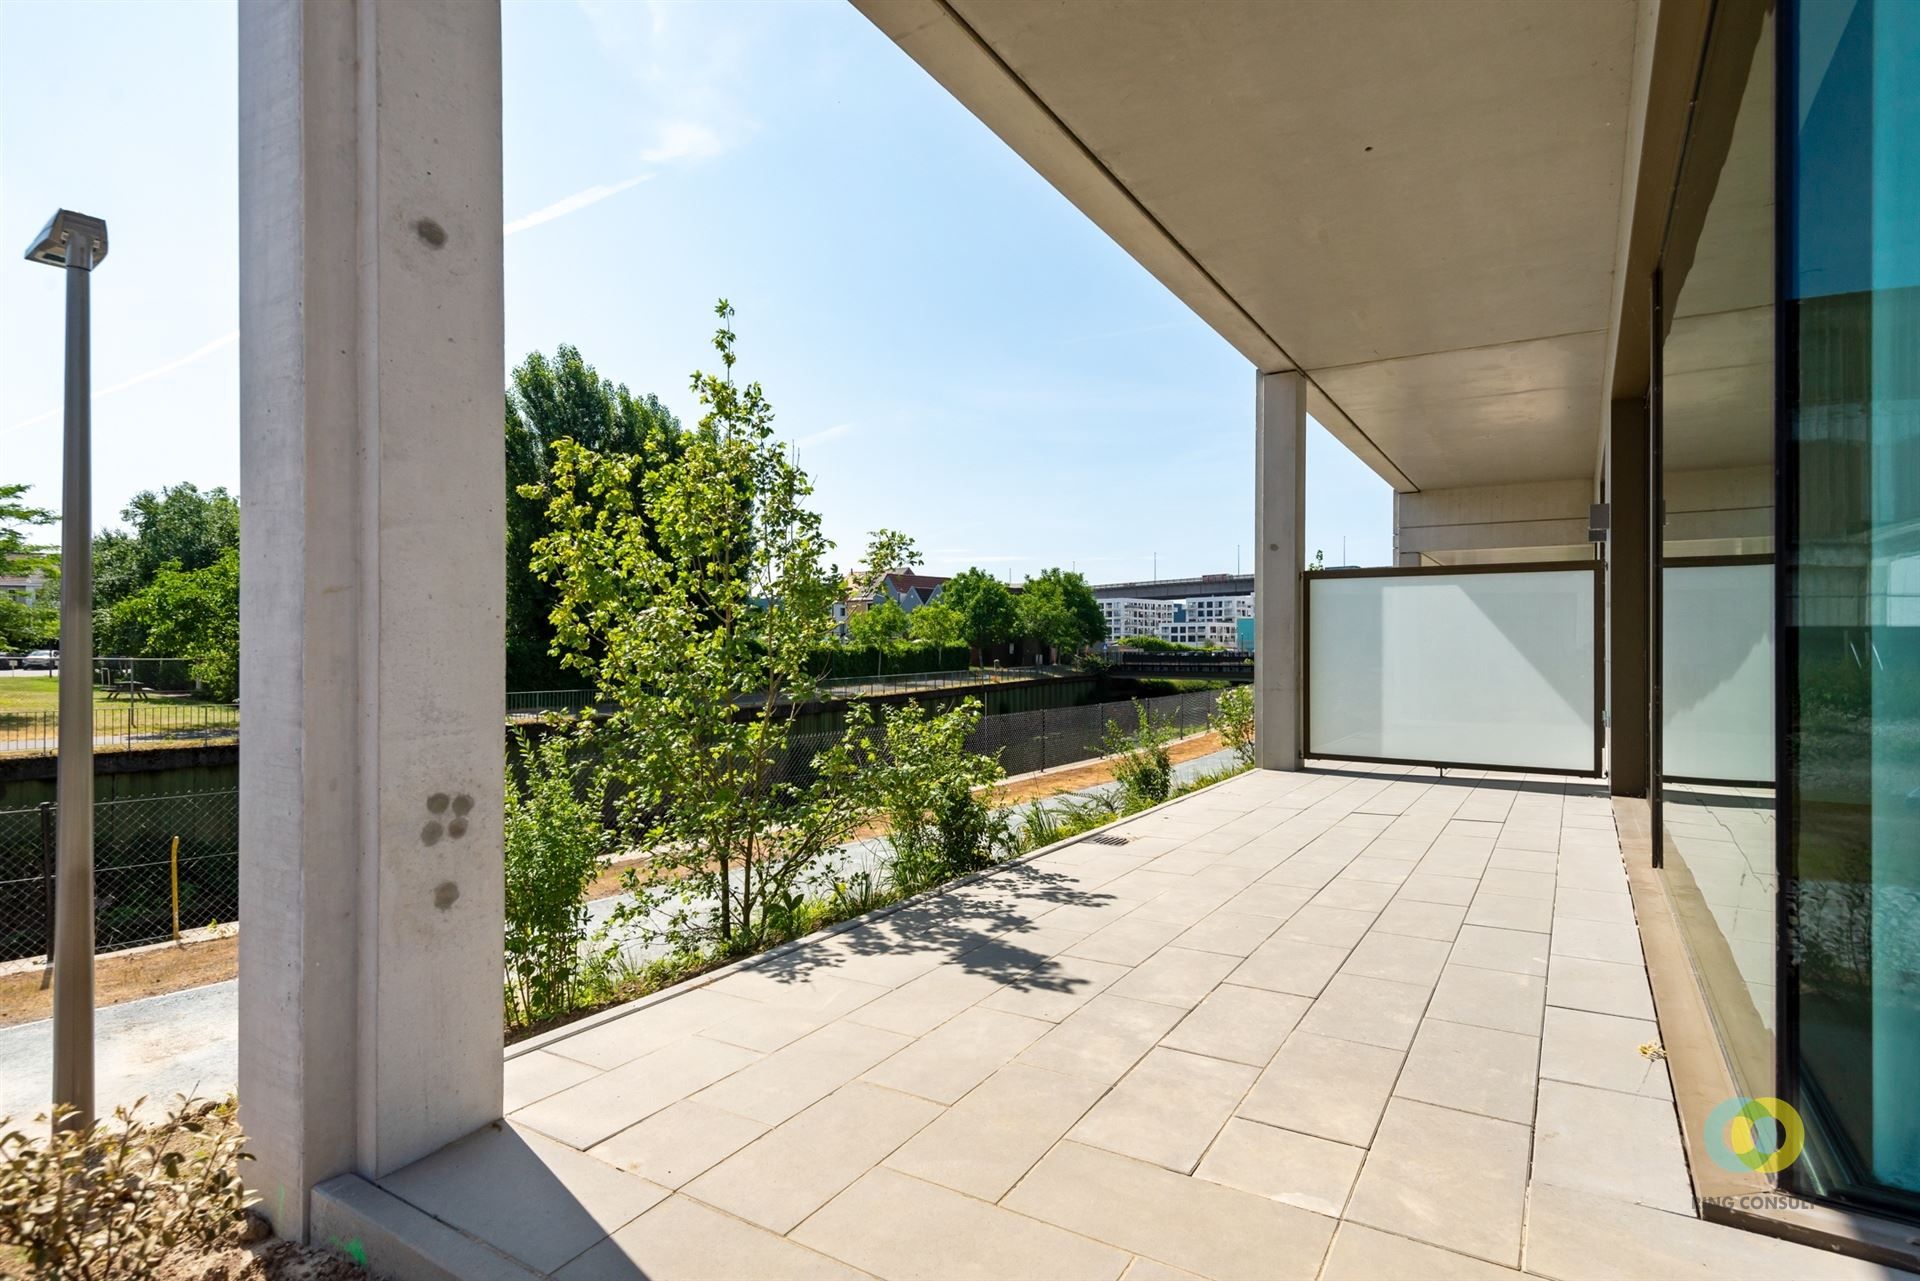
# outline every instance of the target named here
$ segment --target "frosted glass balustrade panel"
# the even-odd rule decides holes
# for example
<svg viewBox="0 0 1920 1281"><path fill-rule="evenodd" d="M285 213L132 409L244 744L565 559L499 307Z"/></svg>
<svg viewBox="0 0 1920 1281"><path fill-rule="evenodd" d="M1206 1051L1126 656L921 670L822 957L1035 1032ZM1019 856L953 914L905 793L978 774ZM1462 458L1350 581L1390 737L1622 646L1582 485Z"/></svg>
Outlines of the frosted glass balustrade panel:
<svg viewBox="0 0 1920 1281"><path fill-rule="evenodd" d="M1595 771L1596 699L1595 572L1584 569L1310 578L1309 756L1365 757L1585 773Z"/></svg>
<svg viewBox="0 0 1920 1281"><path fill-rule="evenodd" d="M1668 565L1663 571L1663 774L1666 778L1771 783L1774 778L1773 566L1769 564L1701 566Z"/></svg>

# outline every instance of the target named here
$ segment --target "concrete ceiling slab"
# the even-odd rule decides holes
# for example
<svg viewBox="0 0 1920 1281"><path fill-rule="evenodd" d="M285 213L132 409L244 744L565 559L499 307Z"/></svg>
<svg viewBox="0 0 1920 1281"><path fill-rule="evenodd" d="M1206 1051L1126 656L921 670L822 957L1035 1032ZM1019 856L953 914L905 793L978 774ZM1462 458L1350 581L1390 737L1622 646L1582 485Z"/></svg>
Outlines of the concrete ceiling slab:
<svg viewBox="0 0 1920 1281"><path fill-rule="evenodd" d="M1351 405L1329 385L1318 396L1339 406L1326 425L1399 490L1487 482L1486 466L1558 478L1590 474L1602 413L1603 340L1576 342L1577 353L1551 344L1605 332L1610 315L1637 9L1635 1L1383 0L1347 4L1276 0L1033 0L853 0L937 79L1263 371L1296 367L1380 392ZM1483 404L1504 417L1483 430L1469 416L1476 399L1452 394L1440 410L1392 393L1404 372L1366 379L1363 365L1508 346L1509 394ZM1528 462L1506 453L1524 420Z"/></svg>
<svg viewBox="0 0 1920 1281"><path fill-rule="evenodd" d="M1404 473L1419 478L1421 488L1508 484L1579 476L1580 466L1570 460L1569 449L1590 450L1591 437L1579 429L1590 424L1602 390L1605 332L1589 332L1486 347L1476 347L1314 371L1315 382L1357 423L1371 424L1373 437Z"/></svg>

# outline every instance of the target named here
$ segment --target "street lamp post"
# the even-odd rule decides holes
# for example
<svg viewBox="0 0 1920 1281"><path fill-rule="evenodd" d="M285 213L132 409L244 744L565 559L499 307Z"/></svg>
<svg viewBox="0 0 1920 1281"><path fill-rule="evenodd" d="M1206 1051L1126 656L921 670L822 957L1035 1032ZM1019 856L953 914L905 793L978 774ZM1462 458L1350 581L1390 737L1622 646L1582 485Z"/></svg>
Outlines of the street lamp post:
<svg viewBox="0 0 1920 1281"><path fill-rule="evenodd" d="M93 1001L94 919L93 886L93 779L89 291L90 273L107 254L107 228L104 220L62 209L58 211L25 253L28 260L61 267L66 273L65 365L60 642L58 709L56 915L53 948L53 1103L74 1108L64 1125L84 1129L94 1121Z"/></svg>

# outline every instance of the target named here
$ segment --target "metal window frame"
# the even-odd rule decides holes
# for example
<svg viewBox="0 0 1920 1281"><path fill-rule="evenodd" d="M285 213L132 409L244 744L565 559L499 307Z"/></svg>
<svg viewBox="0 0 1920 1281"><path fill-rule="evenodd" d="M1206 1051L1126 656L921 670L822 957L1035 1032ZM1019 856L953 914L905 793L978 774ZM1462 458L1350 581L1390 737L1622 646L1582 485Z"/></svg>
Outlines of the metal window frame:
<svg viewBox="0 0 1920 1281"><path fill-rule="evenodd" d="M1537 561L1452 566L1417 566L1314 570L1301 571L1300 580L1301 706L1299 724L1301 759L1516 773L1543 774L1580 778L1605 778L1606 693L1605 628L1605 565L1601 560ZM1311 751L1312 666L1311 585L1320 580L1559 572L1590 572L1594 583L1594 669L1593 692L1594 750L1591 770L1584 770L1434 759L1415 759L1324 753Z"/></svg>

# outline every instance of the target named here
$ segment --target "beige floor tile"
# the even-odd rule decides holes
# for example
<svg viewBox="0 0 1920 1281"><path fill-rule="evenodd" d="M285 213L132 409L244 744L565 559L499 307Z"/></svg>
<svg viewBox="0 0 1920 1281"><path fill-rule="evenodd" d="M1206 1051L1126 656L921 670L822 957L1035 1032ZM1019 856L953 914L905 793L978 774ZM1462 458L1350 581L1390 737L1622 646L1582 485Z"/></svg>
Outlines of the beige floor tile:
<svg viewBox="0 0 1920 1281"><path fill-rule="evenodd" d="M1187 949L1220 953L1237 957L1245 957L1274 932L1280 923L1273 918L1259 915L1235 913L1224 909L1209 915L1180 935L1175 941L1176 946Z"/></svg>
<svg viewBox="0 0 1920 1281"><path fill-rule="evenodd" d="M1392 903L1382 911L1374 927L1377 932L1400 934L1445 941L1453 940L1460 926L1465 910L1456 905L1424 902L1416 900L1402 899Z"/></svg>
<svg viewBox="0 0 1920 1281"><path fill-rule="evenodd" d="M1328 1216L1339 1217L1366 1153L1363 1149L1238 1118L1230 1121L1197 1167L1196 1176Z"/></svg>
<svg viewBox="0 0 1920 1281"><path fill-rule="evenodd" d="M778 1278L782 1281L860 1281L862 1274L836 1261L678 1195L665 1200L556 1273L560 1281L649 1281L654 1278L672 1278L676 1281L740 1281L744 1278Z"/></svg>
<svg viewBox="0 0 1920 1281"><path fill-rule="evenodd" d="M846 1021L910 1036L924 1035L964 1010L999 992L1005 980L993 973L982 973L954 965L944 966L918 978L846 1015ZM1035 956L1033 964L1039 964L1045 958Z"/></svg>
<svg viewBox="0 0 1920 1281"><path fill-rule="evenodd" d="M770 964L739 970L717 981L712 988L717 994L742 997L772 1008L813 1013L824 1023L849 1012L885 994L891 987L844 977L841 973L805 972L789 957L786 964ZM912 951L899 947L888 954L910 958L913 977L936 967L942 956L937 950ZM825 941L822 946L833 945L843 950L853 947L840 936ZM867 930L854 932L862 937L872 937Z"/></svg>
<svg viewBox="0 0 1920 1281"><path fill-rule="evenodd" d="M1395 886L1402 884L1414 872L1418 860L1414 857L1401 858L1385 857L1385 851L1390 847L1403 847L1411 851L1416 847L1414 842L1391 843L1382 839L1369 847L1369 852L1354 859L1342 873L1343 877L1378 882Z"/></svg>
<svg viewBox="0 0 1920 1281"><path fill-rule="evenodd" d="M974 1008L965 1011L867 1071L863 1079L943 1104L953 1103L1056 1025L1046 1021L984 1008Z"/></svg>
<svg viewBox="0 0 1920 1281"><path fill-rule="evenodd" d="M1404 1051L1411 1044L1428 1000L1428 990L1423 986L1342 973L1335 976L1299 1024L1301 1031Z"/></svg>
<svg viewBox="0 0 1920 1281"><path fill-rule="evenodd" d="M1002 989L982 1002L983 1007L1054 1022L1062 1020L1131 971L1126 967L1084 958L1061 955L1051 958L1024 975L1003 985Z"/></svg>
<svg viewBox="0 0 1920 1281"><path fill-rule="evenodd" d="M1554 873L1557 867L1557 856L1554 852L1504 846L1495 849L1488 862L1487 871L1509 870L1541 874Z"/></svg>
<svg viewBox="0 0 1920 1281"><path fill-rule="evenodd" d="M1418 872L1409 876L1397 891L1397 897L1407 900L1465 906L1470 903L1481 882L1470 876L1442 876Z"/></svg>
<svg viewBox="0 0 1920 1281"><path fill-rule="evenodd" d="M1398 1051L1295 1031L1259 1078L1238 1110L1242 1117L1360 1147L1369 1146L1405 1057Z"/></svg>
<svg viewBox="0 0 1920 1281"><path fill-rule="evenodd" d="M1464 924L1455 940L1454 950L1450 955L1450 964L1544 976L1547 972L1549 934L1498 929Z"/></svg>
<svg viewBox="0 0 1920 1281"><path fill-rule="evenodd" d="M628 1063L520 1109L513 1118L581 1151L739 1070L762 1061L763 1056L753 1051L695 1036L676 1041Z"/></svg>
<svg viewBox="0 0 1920 1281"><path fill-rule="evenodd" d="M767 1125L688 1100L664 1109L589 1149L590 1155L668 1188L678 1188L767 1132Z"/></svg>
<svg viewBox="0 0 1920 1281"><path fill-rule="evenodd" d="M1318 995L1349 954L1349 949L1275 938L1269 938L1232 971L1228 982L1311 997Z"/></svg>
<svg viewBox="0 0 1920 1281"><path fill-rule="evenodd" d="M1209 1181L1171 1173L1161 1167L1065 1141L1053 1149L1003 1201L1007 1207L1206 1278L1305 1281L1315 1276L1335 1224L1332 1219ZM1029 1264L1009 1271L1007 1276L1046 1276Z"/></svg>
<svg viewBox="0 0 1920 1281"><path fill-rule="evenodd" d="M989 1202L998 1201L1104 1093L1105 1083L1014 1063L1003 1068L898 1149L886 1162L888 1166Z"/></svg>
<svg viewBox="0 0 1920 1281"><path fill-rule="evenodd" d="M487 1127L379 1181L381 1187L431 1215L478 1238L542 1272L554 1270L665 1198L667 1190L519 1127L505 1124Z"/></svg>
<svg viewBox="0 0 1920 1281"><path fill-rule="evenodd" d="M1113 994L1133 999L1149 1001L1191 1009L1242 962L1237 957L1170 946L1163 949L1113 984Z"/></svg>
<svg viewBox="0 0 1920 1281"><path fill-rule="evenodd" d="M1128 966L1138 965L1181 934L1181 925L1130 914L1078 941L1065 950L1068 955Z"/></svg>
<svg viewBox="0 0 1920 1281"><path fill-rule="evenodd" d="M1554 896L1556 881L1555 874L1490 867L1481 880L1481 889L1484 893L1515 897L1539 899L1551 902Z"/></svg>
<svg viewBox="0 0 1920 1281"><path fill-rule="evenodd" d="M1175 1007L1104 993L1093 998L1020 1054L1016 1061L1109 1084L1122 1078L1184 1015Z"/></svg>
<svg viewBox="0 0 1920 1281"><path fill-rule="evenodd" d="M1311 1004L1306 997L1223 983L1205 998L1162 1042L1166 1047L1264 1068Z"/></svg>
<svg viewBox="0 0 1920 1281"><path fill-rule="evenodd" d="M1075 1141L1158 1164L1182 1173L1189 1173L1256 1078L1258 1071L1245 1065L1157 1047L1126 1075L1082 1119L1069 1134Z"/></svg>
<svg viewBox="0 0 1920 1281"><path fill-rule="evenodd" d="M1547 983L1543 976L1449 964L1443 971L1425 1017L1536 1036L1540 1033Z"/></svg>
<svg viewBox="0 0 1920 1281"><path fill-rule="evenodd" d="M1531 1125L1541 1041L1532 1036L1428 1018L1422 1023L1394 1092L1397 1096Z"/></svg>
<svg viewBox="0 0 1920 1281"><path fill-rule="evenodd" d="M1621 925L1636 924L1630 895L1626 891L1610 892L1565 887L1561 887L1556 896L1554 913L1561 918L1595 921Z"/></svg>
<svg viewBox="0 0 1920 1281"><path fill-rule="evenodd" d="M1529 1134L1526 1126L1395 1097L1390 1102L1348 1206L1347 1219L1510 1267L1518 1267L1528 1172Z"/></svg>
<svg viewBox="0 0 1920 1281"><path fill-rule="evenodd" d="M1655 1098L1671 1099L1671 1085L1665 1062L1641 1052L1642 1047L1659 1045L1659 1029L1653 1021L1551 1007L1546 1012L1540 1069L1542 1077Z"/></svg>
<svg viewBox="0 0 1920 1281"><path fill-rule="evenodd" d="M1562 918L1554 923L1550 953L1554 956L1565 956L1635 965L1644 963L1637 925L1619 924Z"/></svg>
<svg viewBox="0 0 1920 1281"><path fill-rule="evenodd" d="M1310 901L1313 891L1298 887L1258 883L1253 883L1236 893L1221 909L1238 914L1263 916L1282 922L1291 916Z"/></svg>
<svg viewBox="0 0 1920 1281"><path fill-rule="evenodd" d="M1341 973L1389 980L1431 988L1437 980L1446 961L1451 945L1446 941L1375 931L1363 938L1341 967Z"/></svg>
<svg viewBox="0 0 1920 1281"><path fill-rule="evenodd" d="M1340 1225L1321 1275L1321 1281L1466 1281L1520 1281L1524 1273L1351 1222Z"/></svg>
<svg viewBox="0 0 1920 1281"><path fill-rule="evenodd" d="M1488 927L1544 933L1551 931L1553 924L1552 902L1546 899L1489 893L1483 889L1475 898L1466 915L1466 923Z"/></svg>
<svg viewBox="0 0 1920 1281"><path fill-rule="evenodd" d="M1554 1080L1542 1080L1534 1136L1534 1178L1538 1181L1680 1213L1692 1213L1692 1193L1673 1104L1666 1099L1641 1097Z"/></svg>
<svg viewBox="0 0 1920 1281"><path fill-rule="evenodd" d="M1530 1191L1525 1264L1528 1272L1560 1281L1643 1281L1647 1278L1761 1278L1800 1281L1890 1281L1897 1275L1880 1266L1746 1230L1536 1181Z"/></svg>
<svg viewBox="0 0 1920 1281"><path fill-rule="evenodd" d="M906 1037L852 1023L833 1023L764 1058L700 1093L696 1098L703 1103L774 1126L789 1119L909 1043Z"/></svg>
<svg viewBox="0 0 1920 1281"><path fill-rule="evenodd" d="M1205 1281L1182 1269L1177 1269L1150 1259L1136 1256L1122 1277L1122 1281Z"/></svg>
<svg viewBox="0 0 1920 1281"><path fill-rule="evenodd" d="M510 1113L550 1095L599 1075L601 1069L551 1052L536 1050L506 1059L504 1065L504 1111Z"/></svg>
<svg viewBox="0 0 1920 1281"><path fill-rule="evenodd" d="M890 1281L1001 1281L1015 1277L1042 1277L1064 1281L1115 1281L1130 1261L1129 1253L883 1167L870 1172L795 1230L791 1239Z"/></svg>
<svg viewBox="0 0 1920 1281"><path fill-rule="evenodd" d="M1390 882L1349 877L1343 873L1320 890L1312 901L1312 905L1357 910L1377 914L1393 899L1399 887Z"/></svg>
<svg viewBox="0 0 1920 1281"><path fill-rule="evenodd" d="M601 1068L610 1068L652 1052L743 1011L755 1009L755 1002L710 988L696 988L633 1011L546 1047L563 1056Z"/></svg>
<svg viewBox="0 0 1920 1281"><path fill-rule="evenodd" d="M856 1080L730 1156L682 1189L694 1198L783 1235L893 1151L943 1111L938 1104Z"/></svg>
<svg viewBox="0 0 1920 1281"><path fill-rule="evenodd" d="M1282 940L1351 949L1375 922L1376 912L1336 907L1325 907L1310 903L1281 926L1275 937Z"/></svg>
<svg viewBox="0 0 1920 1281"><path fill-rule="evenodd" d="M1547 997L1549 1005L1642 1019L1653 1019L1654 1011L1645 971L1639 966L1555 955L1549 968Z"/></svg>

